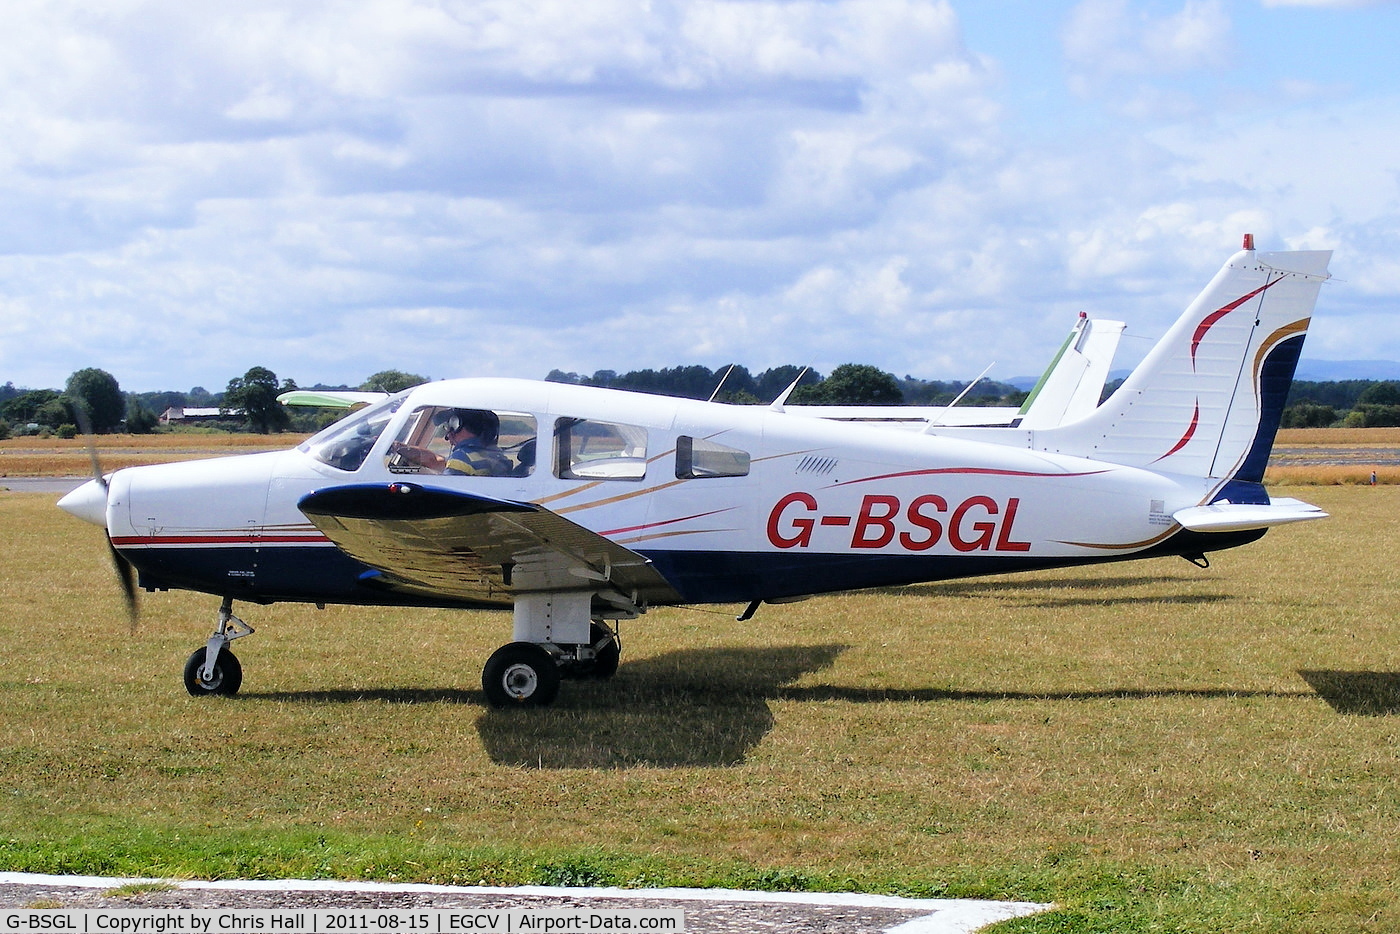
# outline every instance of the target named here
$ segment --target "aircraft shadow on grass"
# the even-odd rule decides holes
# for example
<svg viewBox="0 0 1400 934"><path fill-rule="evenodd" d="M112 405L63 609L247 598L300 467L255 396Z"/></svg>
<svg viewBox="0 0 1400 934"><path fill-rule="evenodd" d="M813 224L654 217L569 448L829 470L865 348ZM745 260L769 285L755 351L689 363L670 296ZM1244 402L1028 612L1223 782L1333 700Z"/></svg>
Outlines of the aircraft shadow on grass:
<svg viewBox="0 0 1400 934"><path fill-rule="evenodd" d="M847 645L724 647L682 650L625 663L611 683L583 682L559 708L559 716L539 717L539 711L489 710L476 723L485 749L495 762L533 768L619 768L642 765L676 768L740 765L775 725L770 702L781 697L785 687L804 675L830 667Z"/></svg>
<svg viewBox="0 0 1400 934"><path fill-rule="evenodd" d="M580 682L550 710L490 709L481 690L435 689L394 689L248 693L244 698L317 704L346 703L460 704L483 708L475 724L486 752L496 763L531 769L656 767L660 768L739 766L775 725L771 702L930 703L953 701L1089 701L1105 699L1147 700L1178 697L1213 699L1321 697L1340 713L1374 715L1400 714L1400 673L1299 671L1313 691L1242 690L1227 688L1145 688L1127 687L1058 691L964 690L949 688L893 689L795 683L801 676L828 668L849 647L841 645L687 649L624 663L611 682Z"/></svg>
<svg viewBox="0 0 1400 934"><path fill-rule="evenodd" d="M1173 604L1178 605L1210 604L1231 599L1231 595L1220 592L1170 595L1132 595L1108 596L1109 591L1160 584L1170 579L1151 576L1134 576L1117 578L1071 578L1052 580L961 581L924 584L884 590L887 594L936 596L941 598L1020 599L1024 607L1039 609L1069 608L1084 606L1123 606ZM1085 592L1087 596L1057 596L1060 591ZM1044 599L1027 599L1042 594Z"/></svg>
<svg viewBox="0 0 1400 934"><path fill-rule="evenodd" d="M1388 672L1362 671L1301 670L1297 673L1337 712L1344 715L1385 716L1400 714L1400 673Z"/></svg>
<svg viewBox="0 0 1400 934"><path fill-rule="evenodd" d="M670 767L738 765L775 724L769 702L782 696L784 687L805 674L829 667L848 646L724 647L682 650L625 662L608 682L579 681L551 709L491 709L482 690L430 689L392 689L243 693L245 699L319 704L379 702L412 704L457 703L485 707L476 724L484 747L494 762L532 768L623 768L635 765Z"/></svg>

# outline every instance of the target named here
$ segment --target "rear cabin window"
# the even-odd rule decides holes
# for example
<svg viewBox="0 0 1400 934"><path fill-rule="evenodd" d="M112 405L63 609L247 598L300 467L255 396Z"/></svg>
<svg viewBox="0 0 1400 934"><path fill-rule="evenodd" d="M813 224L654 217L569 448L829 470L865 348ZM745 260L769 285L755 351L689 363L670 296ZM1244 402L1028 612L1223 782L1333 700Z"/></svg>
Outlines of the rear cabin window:
<svg viewBox="0 0 1400 934"><path fill-rule="evenodd" d="M750 466L750 456L748 452L706 439L682 435L677 438L675 477L682 479L692 479L726 477L739 477L748 475Z"/></svg>
<svg viewBox="0 0 1400 934"><path fill-rule="evenodd" d="M637 426L596 420L567 418L556 422L556 476L566 479L610 480L640 480L645 478L647 434L645 429Z"/></svg>

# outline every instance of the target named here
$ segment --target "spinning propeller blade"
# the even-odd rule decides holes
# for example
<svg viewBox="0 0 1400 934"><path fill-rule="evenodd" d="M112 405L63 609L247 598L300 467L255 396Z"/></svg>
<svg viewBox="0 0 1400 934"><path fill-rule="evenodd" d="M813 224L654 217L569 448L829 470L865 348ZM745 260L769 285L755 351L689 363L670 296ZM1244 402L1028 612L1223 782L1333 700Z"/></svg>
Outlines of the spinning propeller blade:
<svg viewBox="0 0 1400 934"><path fill-rule="evenodd" d="M109 551L113 565L121 584L131 625L134 631L139 615L139 609L135 578L132 566L122 556L108 538Z"/></svg>
<svg viewBox="0 0 1400 934"><path fill-rule="evenodd" d="M112 543L108 534L107 542L114 569L121 585L132 629L134 632L138 620L139 610L135 578L132 567L121 555ZM104 496L109 492L109 484L102 471L93 433L91 420L87 411L86 401L80 398L73 398L73 410L86 439L94 480L102 489Z"/></svg>

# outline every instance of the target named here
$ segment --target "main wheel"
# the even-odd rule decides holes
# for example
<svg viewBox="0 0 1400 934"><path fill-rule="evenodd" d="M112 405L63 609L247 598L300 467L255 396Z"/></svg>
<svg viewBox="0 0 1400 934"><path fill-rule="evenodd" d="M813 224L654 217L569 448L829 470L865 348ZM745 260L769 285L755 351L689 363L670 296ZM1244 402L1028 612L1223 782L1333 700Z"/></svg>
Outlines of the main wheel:
<svg viewBox="0 0 1400 934"><path fill-rule="evenodd" d="M221 651L215 663L212 677L206 681L200 675L205 662L207 649L202 647L191 654L184 667L184 685L191 696L206 696L213 695L232 696L236 694L241 686L242 676L241 664L233 653L226 648Z"/></svg>
<svg viewBox="0 0 1400 934"><path fill-rule="evenodd" d="M604 626L593 621L590 625L589 644L594 650L593 657L583 660L568 662L560 668L561 677L567 679L586 679L607 680L615 674L620 660L620 646L616 634Z"/></svg>
<svg viewBox="0 0 1400 934"><path fill-rule="evenodd" d="M482 683L488 702L494 707L533 707L549 705L556 699L560 685L560 674L554 658L540 646L525 642L515 642L502 647L491 655L483 669Z"/></svg>
<svg viewBox="0 0 1400 934"><path fill-rule="evenodd" d="M590 639L595 648L596 654L591 668L586 675L599 680L607 680L616 673L620 660L620 646L617 635L605 627L593 622L590 628ZM599 642L605 639L607 644L598 649Z"/></svg>

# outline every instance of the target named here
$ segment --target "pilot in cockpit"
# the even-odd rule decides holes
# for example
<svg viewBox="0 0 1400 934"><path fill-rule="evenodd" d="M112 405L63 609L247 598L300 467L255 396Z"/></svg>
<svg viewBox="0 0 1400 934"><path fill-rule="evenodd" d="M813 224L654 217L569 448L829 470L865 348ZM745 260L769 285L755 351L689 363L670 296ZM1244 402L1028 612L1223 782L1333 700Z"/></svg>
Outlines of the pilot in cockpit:
<svg viewBox="0 0 1400 934"><path fill-rule="evenodd" d="M427 449L397 442L392 445L390 451L411 463L417 464L430 471L450 475L483 476L508 476L511 472L511 461L498 445L500 418L494 411L456 408L444 410L433 418L443 428L443 437L452 447L450 453L445 457Z"/></svg>

